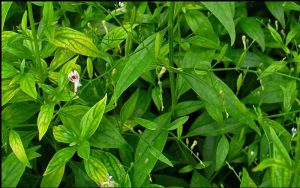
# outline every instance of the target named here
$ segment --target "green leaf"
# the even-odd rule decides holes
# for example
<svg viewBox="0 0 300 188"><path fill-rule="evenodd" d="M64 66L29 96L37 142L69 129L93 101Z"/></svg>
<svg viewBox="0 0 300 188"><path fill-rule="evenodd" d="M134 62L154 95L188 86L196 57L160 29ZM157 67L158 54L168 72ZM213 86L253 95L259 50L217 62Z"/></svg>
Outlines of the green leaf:
<svg viewBox="0 0 300 188"><path fill-rule="evenodd" d="M21 139L19 135L16 131L12 130L11 130L9 134L9 143L12 150L18 159L24 164L28 167L31 168L31 166L30 164L27 156Z"/></svg>
<svg viewBox="0 0 300 188"><path fill-rule="evenodd" d="M17 159L16 155L12 152L12 153L7 156L9 157L6 157L2 164L2 175L2 179L1 186L4 187L16 187L19 182L21 178L21 177L25 171L26 167L21 161ZM40 148L40 146L35 146L25 150L28 156L28 159L31 160L37 157L40 157L41 155L37 153L36 154L36 150Z"/></svg>
<svg viewBox="0 0 300 188"><path fill-rule="evenodd" d="M21 103L13 103L9 105L6 106L2 111L2 120L4 120L9 123L14 124L19 124L31 118L38 112L40 107L39 104L35 103L23 102L19 102Z"/></svg>
<svg viewBox="0 0 300 188"><path fill-rule="evenodd" d="M242 180L240 186L241 187L257 187L257 186L251 178L248 173L246 169L244 168L243 167L243 171Z"/></svg>
<svg viewBox="0 0 300 188"><path fill-rule="evenodd" d="M103 163L98 160L97 158L90 156L88 160L84 160L84 163L85 169L88 175L96 184L100 185L105 182L108 182L109 180L108 173L106 168Z"/></svg>
<svg viewBox="0 0 300 188"><path fill-rule="evenodd" d="M87 65L86 65L89 78L92 79L93 77L93 63L91 58L89 56L87 59Z"/></svg>
<svg viewBox="0 0 300 188"><path fill-rule="evenodd" d="M254 117L241 101L237 98L230 88L221 80L212 73L208 73L208 75L204 76L188 74L183 75L184 79L190 84L195 92L203 99L207 102L208 101L217 108L221 109L225 107L226 111L235 119L247 125L254 130L260 135L260 131L254 121Z"/></svg>
<svg viewBox="0 0 300 188"><path fill-rule="evenodd" d="M177 103L175 107L174 112L176 116L176 117L180 117L185 116L192 113L197 111L204 107L203 102L199 100L191 100L189 101L185 101Z"/></svg>
<svg viewBox="0 0 300 188"><path fill-rule="evenodd" d="M193 36L189 38L185 41L189 43L197 46L206 48L211 49L219 49L220 47L220 45L216 42L210 39L206 38L202 36Z"/></svg>
<svg viewBox="0 0 300 188"><path fill-rule="evenodd" d="M116 185L120 187L131 187L131 184L129 176L125 170L124 167L117 158L113 155L111 153L97 150L92 150L90 155L98 159L103 163L107 170L107 171L111 177L112 175L112 180L114 183Z"/></svg>
<svg viewBox="0 0 300 188"><path fill-rule="evenodd" d="M158 124L159 129L154 130L156 131L149 130L145 130L140 139L137 146L134 159L135 163L134 163L133 186L136 187L140 187L151 172L154 167L156 162L157 162L157 158L152 155L151 156L150 148L153 147L160 152L162 151L165 144L167 140L168 132L166 128L168 125L170 121L170 114L167 113L162 115L157 118L154 122Z"/></svg>
<svg viewBox="0 0 300 188"><path fill-rule="evenodd" d="M138 79L138 78L144 71L148 69L148 68L155 59L154 54L154 44L155 34L149 37L138 46L134 53L129 58L124 67L116 84L115 90L112 98L109 104L110 107L114 102L116 102L121 95L134 81Z"/></svg>
<svg viewBox="0 0 300 188"><path fill-rule="evenodd" d="M216 136L221 135L227 133L231 133L240 134L241 129L245 126L243 124L237 121L232 118L226 119L220 124L214 121L210 118L207 113L206 113L201 116L200 115L194 123L193 123L186 136L190 137L193 136L199 135L206 136Z"/></svg>
<svg viewBox="0 0 300 188"><path fill-rule="evenodd" d="M97 185L86 173L82 162L75 162L71 160L70 159L69 163L68 163L74 174L75 178L75 186L78 187L96 187Z"/></svg>
<svg viewBox="0 0 300 188"><path fill-rule="evenodd" d="M211 186L208 179L195 170L194 170L191 181L190 186L191 187L211 187Z"/></svg>
<svg viewBox="0 0 300 188"><path fill-rule="evenodd" d="M95 45L90 38L89 38L84 34L80 32L70 28L66 27L59 27L55 32L55 34L53 38L48 38L49 42L59 47L60 47L71 50L72 51L79 54L92 57L97 57L104 58L108 56L106 53L99 51Z"/></svg>
<svg viewBox="0 0 300 188"><path fill-rule="evenodd" d="M104 98L94 105L83 117L80 122L80 126L81 132L80 137L83 138L88 138L92 136L94 134L98 127L100 123L105 110L107 97L105 94Z"/></svg>
<svg viewBox="0 0 300 188"><path fill-rule="evenodd" d="M50 64L50 70L55 70L66 63L68 61L75 55L75 53L67 49L62 48L58 48L55 52L54 57Z"/></svg>
<svg viewBox="0 0 300 188"><path fill-rule="evenodd" d="M25 171L26 167L22 162L20 162L14 153L12 153L4 160L4 162L2 158L2 166L1 173L2 171L1 186L4 187L16 187L18 184L22 176Z"/></svg>
<svg viewBox="0 0 300 188"><path fill-rule="evenodd" d="M76 148L74 147L67 147L62 149L58 151L57 151L48 164L48 165L43 175L44 176L45 176L52 173L56 171L66 164L72 157L76 151Z"/></svg>
<svg viewBox="0 0 300 188"><path fill-rule="evenodd" d="M90 145L88 141L83 141L79 146L77 150L78 155L82 158L86 160L88 160L88 159L90 155Z"/></svg>
<svg viewBox="0 0 300 188"><path fill-rule="evenodd" d="M19 71L10 64L5 62L2 62L2 68L1 66L2 70L1 72L2 74L2 78L7 78L15 76L18 72Z"/></svg>
<svg viewBox="0 0 300 188"><path fill-rule="evenodd" d="M274 74L276 72L277 72L285 67L288 62L286 61L275 61L270 65L261 73L257 79L260 80L263 78L265 78L267 76Z"/></svg>
<svg viewBox="0 0 300 188"><path fill-rule="evenodd" d="M267 168L272 167L277 167L286 168L285 163L284 161L272 158L269 158L265 159L261 162L254 168L253 167L253 172L261 171Z"/></svg>
<svg viewBox="0 0 300 188"><path fill-rule="evenodd" d="M189 118L189 116L185 116L180 118L179 118L174 121L170 124L168 126L168 130L172 130L176 129L180 126L182 126L186 121L187 123L187 121Z"/></svg>
<svg viewBox="0 0 300 188"><path fill-rule="evenodd" d="M248 154L248 166L249 166L254 162L257 157L258 151L258 144L254 143L249 146L247 156Z"/></svg>
<svg viewBox="0 0 300 188"><path fill-rule="evenodd" d="M281 85L281 88L283 92L283 108L285 113L289 112L291 109L293 105L294 100L295 101L297 93L297 86L296 81L292 81L286 84L288 85L286 87L282 87Z"/></svg>
<svg viewBox="0 0 300 188"><path fill-rule="evenodd" d="M1 16L2 14L1 18L2 16L1 21L2 19L1 24L1 31L3 31L3 29L6 19L7 14L13 2L1 2L1 14L2 12Z"/></svg>
<svg viewBox="0 0 300 188"><path fill-rule="evenodd" d="M48 32L47 29L52 29L54 20L56 18L55 15L53 7L53 2L44 2L43 7L42 18L39 24L37 33L39 37L44 31L47 32Z"/></svg>
<svg viewBox="0 0 300 188"><path fill-rule="evenodd" d="M279 22L282 26L284 29L285 27L285 23L284 12L282 4L284 2L265 2L266 6L271 13Z"/></svg>
<svg viewBox="0 0 300 188"><path fill-rule="evenodd" d="M206 102L205 103L205 107L208 113L213 119L219 123L222 123L223 122L223 118L222 109L216 108L216 106L211 104L212 103Z"/></svg>
<svg viewBox="0 0 300 188"><path fill-rule="evenodd" d="M63 165L56 170L49 174L45 176L43 176L40 187L58 187L63 177L65 168L65 165Z"/></svg>
<svg viewBox="0 0 300 188"><path fill-rule="evenodd" d="M116 47L124 41L127 37L128 33L132 32L133 30L138 24L125 24L119 27L116 27L109 32L102 38L101 49L103 49L103 51L107 51L108 50ZM125 27L126 31L124 29Z"/></svg>
<svg viewBox="0 0 300 188"><path fill-rule="evenodd" d="M150 130L155 130L159 127L158 126L156 123L146 119L140 118L135 118L134 121L144 127Z"/></svg>
<svg viewBox="0 0 300 188"><path fill-rule="evenodd" d="M281 36L269 23L267 27L270 32L271 35L276 42L281 45L283 44L283 41Z"/></svg>
<svg viewBox="0 0 300 188"><path fill-rule="evenodd" d="M78 136L80 135L80 122L82 118L87 112L90 108L86 106L82 105L72 105L70 106L64 107L59 110L58 114L62 122L65 127L73 132Z"/></svg>
<svg viewBox="0 0 300 188"><path fill-rule="evenodd" d="M212 13L221 23L225 28L229 34L231 41L231 46L234 44L236 36L234 20L233 21L234 15L234 8L235 10L234 2L222 2L218 3L212 2L202 2L202 3L208 10L212 12Z"/></svg>
<svg viewBox="0 0 300 188"><path fill-rule="evenodd" d="M214 31L212 26L207 16L206 16L201 12L195 10L185 14L185 16L187 23L193 32L193 33L197 35L187 40L198 45L208 48L218 48L219 46L219 40L215 32Z"/></svg>
<svg viewBox="0 0 300 188"><path fill-rule="evenodd" d="M21 78L20 83L20 87L22 91L23 91L30 96L35 99L37 99L37 93L35 83L35 79L33 75L29 73L27 73Z"/></svg>
<svg viewBox="0 0 300 188"><path fill-rule="evenodd" d="M57 125L59 126L54 126L53 129L53 135L56 141L64 143L71 143L76 141L76 134L71 130L70 130L66 127L62 125Z"/></svg>
<svg viewBox="0 0 300 188"><path fill-rule="evenodd" d="M291 26L291 28L286 37L285 42L285 46L287 46L300 32L299 29L300 31L300 24L298 24L294 26Z"/></svg>
<svg viewBox="0 0 300 188"><path fill-rule="evenodd" d="M127 143L118 130L115 126L115 124L104 117L103 118L101 121L101 125L97 130L91 137L89 140L91 146L99 148L120 148L125 145L127 145Z"/></svg>
<svg viewBox="0 0 300 188"><path fill-rule="evenodd" d="M161 152L155 148L154 147L150 147L149 150L152 155L162 162L172 167L173 167L173 165L171 161Z"/></svg>
<svg viewBox="0 0 300 188"><path fill-rule="evenodd" d="M120 114L121 122L125 122L126 120L130 119L130 118L132 115L136 107L139 96L139 89L137 89L129 98L124 104L121 109Z"/></svg>
<svg viewBox="0 0 300 188"><path fill-rule="evenodd" d="M215 170L218 171L223 165L226 159L227 155L229 151L229 143L225 135L223 135L219 141L216 152L216 163Z"/></svg>
<svg viewBox="0 0 300 188"><path fill-rule="evenodd" d="M190 172L194 170L194 166L189 164L190 165L187 165L182 168L177 172L181 173L186 173Z"/></svg>
<svg viewBox="0 0 300 188"><path fill-rule="evenodd" d="M41 106L37 121L37 124L39 132L39 140L41 140L44 135L47 131L53 117L54 110L55 104L56 103L49 103Z"/></svg>
<svg viewBox="0 0 300 188"><path fill-rule="evenodd" d="M265 49L265 38L263 30L261 27L260 23L255 19L257 18L251 17L245 17L247 18L242 18L239 22L239 24L244 32L250 37L257 42L260 46L263 52Z"/></svg>

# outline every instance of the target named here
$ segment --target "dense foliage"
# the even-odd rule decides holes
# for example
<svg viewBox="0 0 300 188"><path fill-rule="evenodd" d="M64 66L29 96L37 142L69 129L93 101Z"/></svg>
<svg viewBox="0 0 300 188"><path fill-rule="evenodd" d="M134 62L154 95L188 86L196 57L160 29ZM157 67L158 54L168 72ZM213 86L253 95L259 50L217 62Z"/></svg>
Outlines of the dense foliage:
<svg viewBox="0 0 300 188"><path fill-rule="evenodd" d="M98 186L145 187L177 186L182 187L234 186L251 187L300 187L300 137L297 131L300 127L300 101L299 97L300 79L300 4L292 2L28 2L2 2L2 23L1 27L2 45L2 81L1 85L2 103L2 153L2 187L94 187Z"/></svg>

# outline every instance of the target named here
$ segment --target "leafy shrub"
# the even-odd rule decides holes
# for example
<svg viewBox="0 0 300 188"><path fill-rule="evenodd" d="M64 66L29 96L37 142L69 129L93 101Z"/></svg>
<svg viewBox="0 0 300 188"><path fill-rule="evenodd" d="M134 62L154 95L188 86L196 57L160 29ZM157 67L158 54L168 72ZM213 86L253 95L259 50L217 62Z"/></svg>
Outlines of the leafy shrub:
<svg viewBox="0 0 300 188"><path fill-rule="evenodd" d="M300 26L299 21L300 4L293 2L128 2L121 3L101 2L2 2L2 127L2 187L56 187L60 186L75 187L117 186L122 187L151 187L174 186L188 187L229 186L253 187L257 186L300 187L300 138L296 131L300 128L299 74L300 70Z"/></svg>

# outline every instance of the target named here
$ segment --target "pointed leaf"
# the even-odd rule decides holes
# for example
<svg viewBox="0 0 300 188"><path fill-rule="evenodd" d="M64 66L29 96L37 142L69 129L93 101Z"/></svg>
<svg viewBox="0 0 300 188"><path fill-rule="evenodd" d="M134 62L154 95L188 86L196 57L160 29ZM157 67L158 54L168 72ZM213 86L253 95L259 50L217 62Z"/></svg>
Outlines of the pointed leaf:
<svg viewBox="0 0 300 188"><path fill-rule="evenodd" d="M234 2L221 2L217 3L213 2L202 2L203 5L210 11L211 11L214 16L218 19L228 32L231 40L231 46L234 44L236 36L235 27L234 20L233 22L234 15L234 11L235 7L234 6Z"/></svg>
<svg viewBox="0 0 300 188"><path fill-rule="evenodd" d="M22 91L23 91L30 96L35 99L37 99L37 93L35 83L35 79L33 75L29 73L27 73L21 78L20 83L20 87Z"/></svg>
<svg viewBox="0 0 300 188"><path fill-rule="evenodd" d="M81 143L77 150L78 155L82 158L86 160L89 158L90 154L90 145L88 141L85 141Z"/></svg>
<svg viewBox="0 0 300 188"><path fill-rule="evenodd" d="M53 117L55 103L50 103L42 105L38 116L37 123L38 128L39 132L39 140L41 140L44 135L47 131Z"/></svg>
<svg viewBox="0 0 300 188"><path fill-rule="evenodd" d="M82 138L88 138L92 136L94 134L98 127L100 123L105 110L107 97L105 94L104 98L94 105L83 117L80 122L81 133L80 136Z"/></svg>
<svg viewBox="0 0 300 188"><path fill-rule="evenodd" d="M45 176L43 176L40 187L58 187L63 177L65 168L65 165L62 165L62 166L55 171L54 171L51 173Z"/></svg>
<svg viewBox="0 0 300 188"><path fill-rule="evenodd" d="M242 180L240 186L241 187L257 187L257 186L251 178L248 173L246 169L244 168L243 167L243 171Z"/></svg>
<svg viewBox="0 0 300 188"><path fill-rule="evenodd" d="M76 151L76 148L74 147L67 147L62 149L58 151L57 151L48 164L46 169L43 175L44 176L45 176L52 173L52 172L56 171L66 164L72 157Z"/></svg>
<svg viewBox="0 0 300 188"><path fill-rule="evenodd" d="M18 159L24 164L28 167L31 168L31 166L27 157L22 141L19 135L16 131L12 130L11 130L9 134L9 143L12 150L15 154Z"/></svg>
<svg viewBox="0 0 300 188"><path fill-rule="evenodd" d="M216 163L215 170L218 171L223 165L226 159L229 149L229 143L226 137L226 136L223 135L219 141L217 148L216 155Z"/></svg>
<svg viewBox="0 0 300 188"><path fill-rule="evenodd" d="M108 182L109 180L109 175L106 168L103 163L98 160L97 158L90 156L91 157L87 160L84 160L84 163L85 169L88 175L96 184L100 185L105 182Z"/></svg>

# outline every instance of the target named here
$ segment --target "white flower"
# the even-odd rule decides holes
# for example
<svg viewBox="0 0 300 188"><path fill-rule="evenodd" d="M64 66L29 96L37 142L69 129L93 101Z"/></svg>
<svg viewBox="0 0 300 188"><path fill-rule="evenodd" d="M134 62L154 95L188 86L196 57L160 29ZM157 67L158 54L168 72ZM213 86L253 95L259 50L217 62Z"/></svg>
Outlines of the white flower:
<svg viewBox="0 0 300 188"><path fill-rule="evenodd" d="M292 137L294 137L297 133L297 129L293 127L291 130L292 132Z"/></svg>
<svg viewBox="0 0 300 188"><path fill-rule="evenodd" d="M114 187L115 182L113 181L112 180L112 176L107 175L108 179L108 181L98 184L99 187L105 187L103 186L108 187Z"/></svg>
<svg viewBox="0 0 300 188"><path fill-rule="evenodd" d="M69 80L74 83L74 91L76 94L78 87L82 86L81 85L79 79L80 81L80 77L77 71L75 70L73 71L71 71L68 75Z"/></svg>
<svg viewBox="0 0 300 188"><path fill-rule="evenodd" d="M124 2L119 2L118 4L120 8L117 10L121 10L122 12L126 12L126 7Z"/></svg>
<svg viewBox="0 0 300 188"><path fill-rule="evenodd" d="M118 4L120 8L123 8L125 4L123 3L125 2L119 2Z"/></svg>

